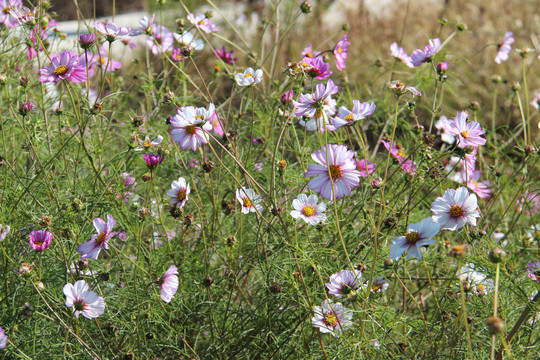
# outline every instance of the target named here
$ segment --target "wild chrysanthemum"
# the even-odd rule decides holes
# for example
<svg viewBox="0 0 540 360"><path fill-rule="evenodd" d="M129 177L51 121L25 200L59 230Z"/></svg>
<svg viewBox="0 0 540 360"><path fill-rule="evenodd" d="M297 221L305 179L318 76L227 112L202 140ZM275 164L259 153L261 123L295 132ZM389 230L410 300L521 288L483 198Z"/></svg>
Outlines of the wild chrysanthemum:
<svg viewBox="0 0 540 360"><path fill-rule="evenodd" d="M465 186L457 189L449 189L444 192L443 197L439 197L431 204L431 211L435 214L431 216L433 221L441 226L442 230L449 230L454 231L459 229L468 224L472 226L476 226L478 217L480 217L480 214L478 210L477 199L476 195L470 194Z"/></svg>
<svg viewBox="0 0 540 360"><path fill-rule="evenodd" d="M191 148L193 152L200 146L208 143L209 137L207 133L212 130L212 126L209 121L215 111L214 105L210 103L208 110L204 108L195 108L191 106L184 107L178 110L177 114L171 119L170 124L174 127L170 132L172 140L178 143L181 148L185 150Z"/></svg>
<svg viewBox="0 0 540 360"><path fill-rule="evenodd" d="M239 73L235 75L235 80L238 85L242 87L254 85L260 82L261 82L263 75L263 70L259 69L255 71L253 68L249 67L243 72L245 73Z"/></svg>
<svg viewBox="0 0 540 360"><path fill-rule="evenodd" d="M400 236L392 240L392 245L390 249L390 258L396 260L400 258L405 251L407 251L407 259L413 258L422 259L421 246L429 246L437 241L430 239L439 233L441 226L433 222L431 218L427 218L418 223L409 224L407 231L404 236Z"/></svg>
<svg viewBox="0 0 540 360"><path fill-rule="evenodd" d="M357 186L360 181L360 173L356 168L356 164L354 160L354 152L342 145L327 144L329 145L311 154L312 159L318 164L310 164L304 176L306 177L317 176L310 180L308 184L309 188L321 194L322 197L328 200L334 200L350 194L351 188Z"/></svg>
<svg viewBox="0 0 540 360"><path fill-rule="evenodd" d="M322 203L318 204L318 198L316 195L312 195L308 196L304 194L300 194L292 203L293 210L290 213L293 218L298 219L302 219L307 223L313 225L317 225L321 222L325 221L327 217L325 213L326 208L326 204L321 202Z"/></svg>
<svg viewBox="0 0 540 360"><path fill-rule="evenodd" d="M168 202L172 205L175 205L176 208L182 208L188 200L188 196L190 192L190 188L186 181L182 176L177 180L173 181L171 185L171 189L167 191L167 196L171 198Z"/></svg>
<svg viewBox="0 0 540 360"><path fill-rule="evenodd" d="M89 319L96 318L104 313L105 305L104 299L92 291L89 291L89 287L85 280L80 280L73 284L69 283L64 286L63 291L66 297L66 301L65 305L68 307L72 307L75 315L78 318L80 314Z"/></svg>
<svg viewBox="0 0 540 360"><path fill-rule="evenodd" d="M51 245L51 241L54 237L53 234L45 230L33 230L29 235L29 242L33 250L41 252L45 250Z"/></svg>
<svg viewBox="0 0 540 360"><path fill-rule="evenodd" d="M360 288L362 283L362 272L358 270L342 270L330 276L330 282L325 284L328 289L328 293L334 295L338 297L346 296L354 294L356 290Z"/></svg>
<svg viewBox="0 0 540 360"><path fill-rule="evenodd" d="M39 81L45 83L56 82L63 80L67 80L74 83L83 82L87 79L87 73L84 64L79 55L72 51L65 50L56 55L51 53L51 62L50 66L39 69L40 74Z"/></svg>
<svg viewBox="0 0 540 360"><path fill-rule="evenodd" d="M480 136L486 133L481 127L479 123L473 121L471 122L467 122L468 118L468 112L461 112L456 115L453 121L447 120L444 123L446 130L449 134L455 135L458 139L458 147L463 148L470 146L476 148L480 145L484 145L486 143L486 139L485 139Z"/></svg>
<svg viewBox="0 0 540 360"><path fill-rule="evenodd" d="M324 300L320 306L314 306L314 315L312 319L312 325L320 330L321 333L330 333L336 338L340 336L344 330L346 330L352 326L352 321L353 314L351 310L345 309L341 303L334 303L328 300Z"/></svg>
<svg viewBox="0 0 540 360"><path fill-rule="evenodd" d="M236 197L237 201L241 204L242 208L242 213L247 214L251 212L255 212L262 213L264 207L260 204L261 200L260 196L256 194L254 190L250 189L242 188L236 190Z"/></svg>
<svg viewBox="0 0 540 360"><path fill-rule="evenodd" d="M299 117L304 117L310 120L301 120L300 125L305 126L308 131L315 131L324 132L329 122L329 118L335 114L336 108L336 101L330 97L338 92L338 88L331 79L329 80L326 86L323 84L317 84L314 94L300 94L299 101L291 100L296 109L294 114Z"/></svg>
<svg viewBox="0 0 540 360"><path fill-rule="evenodd" d="M498 46L498 50L495 58L495 62L498 64L505 61L509 58L509 53L512 49L511 44L513 44L515 40L512 32L507 32L504 37L502 41Z"/></svg>
<svg viewBox="0 0 540 360"><path fill-rule="evenodd" d="M81 259L91 258L97 260L99 253L102 248L108 249L108 241L118 233L111 231L115 224L115 221L112 215L107 215L107 222L106 222L100 218L96 218L93 220L93 224L97 232L97 234L92 235L91 240L87 242L80 245L77 250L81 255Z"/></svg>
<svg viewBox="0 0 540 360"><path fill-rule="evenodd" d="M160 280L160 296L163 301L167 303L171 303L170 302L176 293L178 288L179 282L177 274L178 274L177 268L175 265L171 265L164 275Z"/></svg>

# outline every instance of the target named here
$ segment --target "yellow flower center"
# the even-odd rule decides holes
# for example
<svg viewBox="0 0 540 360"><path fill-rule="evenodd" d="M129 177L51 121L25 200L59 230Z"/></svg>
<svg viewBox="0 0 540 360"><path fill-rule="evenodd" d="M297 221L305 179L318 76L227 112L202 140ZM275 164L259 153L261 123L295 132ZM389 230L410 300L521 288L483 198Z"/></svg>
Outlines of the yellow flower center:
<svg viewBox="0 0 540 360"><path fill-rule="evenodd" d="M464 211L463 210L460 206L456 205L453 205L450 209L449 214L450 212L450 216L454 217L452 218L457 218L463 215Z"/></svg>
<svg viewBox="0 0 540 360"><path fill-rule="evenodd" d="M413 231L412 232L408 232L405 236L407 243L412 244L413 244L420 240L420 234L417 232Z"/></svg>
<svg viewBox="0 0 540 360"><path fill-rule="evenodd" d="M468 131L463 131L459 134L461 134L463 138L468 138Z"/></svg>
<svg viewBox="0 0 540 360"><path fill-rule="evenodd" d="M242 202L244 207L250 207L252 206L252 202L248 199L250 198L245 197L243 199L242 197Z"/></svg>
<svg viewBox="0 0 540 360"><path fill-rule="evenodd" d="M307 52L305 56L311 58L313 58L313 56L312 52Z"/></svg>
<svg viewBox="0 0 540 360"><path fill-rule="evenodd" d="M478 286L477 284L477 288L480 292L484 293L482 292L485 292L485 286L481 284L479 284Z"/></svg>
<svg viewBox="0 0 540 360"><path fill-rule="evenodd" d="M314 215L315 213L315 209L311 206L305 206L302 210L302 214L309 217Z"/></svg>
<svg viewBox="0 0 540 360"><path fill-rule="evenodd" d="M95 244L99 246L100 245L105 241L106 236L106 232L103 232L99 234L95 241Z"/></svg>
<svg viewBox="0 0 540 360"><path fill-rule="evenodd" d="M354 118L352 113L348 114L348 115L344 117L344 120L348 121L350 123L354 121Z"/></svg>
<svg viewBox="0 0 540 360"><path fill-rule="evenodd" d="M151 142L147 141L144 141L142 146L144 147L142 148L148 149L152 146Z"/></svg>
<svg viewBox="0 0 540 360"><path fill-rule="evenodd" d="M376 283L374 285L373 283L372 290L373 292L377 292L382 288L382 284Z"/></svg>
<svg viewBox="0 0 540 360"><path fill-rule="evenodd" d="M252 73L248 73L243 76L245 77L249 77L253 78L253 74Z"/></svg>
<svg viewBox="0 0 540 360"><path fill-rule="evenodd" d="M204 120L205 116L204 118L204 115L200 114L198 115L196 115L195 118L196 120L200 119Z"/></svg>
<svg viewBox="0 0 540 360"><path fill-rule="evenodd" d="M40 246L44 243L43 242L42 240L37 240L39 241L35 241L34 244L35 245Z"/></svg>
<svg viewBox="0 0 540 360"><path fill-rule="evenodd" d="M10 12L10 6L8 6L4 8L3 11L5 14L9 14Z"/></svg>
<svg viewBox="0 0 540 360"><path fill-rule="evenodd" d="M198 23L198 25L205 25L205 20L200 20Z"/></svg>
<svg viewBox="0 0 540 360"><path fill-rule="evenodd" d="M185 200L186 198L186 191L185 189L181 189L180 191L179 189L177 196L177 200L180 202Z"/></svg>
<svg viewBox="0 0 540 360"><path fill-rule="evenodd" d="M337 165L330 165L329 168L330 175L333 180L335 180L341 178L342 174L340 167Z"/></svg>
<svg viewBox="0 0 540 360"><path fill-rule="evenodd" d="M196 127L197 126L189 125L185 127L185 130L188 135L194 135L196 132Z"/></svg>
<svg viewBox="0 0 540 360"><path fill-rule="evenodd" d="M333 313L328 313L330 314L325 314L324 318L325 324L333 327L338 324L338 320L335 314Z"/></svg>
<svg viewBox="0 0 540 360"><path fill-rule="evenodd" d="M339 47L337 50L337 51L340 55L342 52L342 47Z"/></svg>
<svg viewBox="0 0 540 360"><path fill-rule="evenodd" d="M66 73L68 69L67 66L63 65L59 65L54 71L54 74L58 76L63 75Z"/></svg>

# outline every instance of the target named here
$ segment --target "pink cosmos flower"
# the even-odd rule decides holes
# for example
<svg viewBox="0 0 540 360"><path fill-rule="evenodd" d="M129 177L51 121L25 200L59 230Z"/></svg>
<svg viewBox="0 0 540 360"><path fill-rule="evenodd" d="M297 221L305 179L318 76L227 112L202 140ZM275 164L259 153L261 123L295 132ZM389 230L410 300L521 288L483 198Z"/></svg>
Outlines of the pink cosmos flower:
<svg viewBox="0 0 540 360"><path fill-rule="evenodd" d="M122 62L116 61L111 58L108 58L109 52L108 50L109 48L105 42L99 48L97 54L93 54L87 50L86 56L81 56L81 60L83 59L88 61L89 69L89 75L92 76L95 68L98 67L102 69L107 72L114 72L122 67Z"/></svg>
<svg viewBox="0 0 540 360"><path fill-rule="evenodd" d="M449 132L445 124L448 120L446 116L441 116L439 120L434 123L435 127L438 131L436 132L441 136L441 140L446 143L451 145L455 143L455 136Z"/></svg>
<svg viewBox="0 0 540 360"><path fill-rule="evenodd" d="M163 162L164 158L164 157L158 154L150 153L146 154L143 154L143 158L148 168L152 170L153 169Z"/></svg>
<svg viewBox="0 0 540 360"><path fill-rule="evenodd" d="M162 300L167 303L171 303L170 302L176 293L178 288L179 283L177 267L175 265L171 265L165 273L163 277L160 281L160 295Z"/></svg>
<svg viewBox="0 0 540 360"><path fill-rule="evenodd" d="M331 79L329 80L326 87L322 84L317 84L316 89L314 94L300 94L299 101L292 100L293 104L296 108L295 115L299 117L303 116L311 120L301 120L300 125L305 126L308 131L317 131L324 133L326 127L329 123L329 118L335 114L336 108L336 101L330 97L338 92L338 88Z"/></svg>
<svg viewBox="0 0 540 360"><path fill-rule="evenodd" d="M234 65L234 61L238 60L236 59L238 58L233 57L233 51L226 52L225 46L222 46L222 49L220 50L216 48L214 50L214 56L219 59L223 60L226 63L230 65Z"/></svg>
<svg viewBox="0 0 540 360"><path fill-rule="evenodd" d="M538 261L533 263L533 262L527 264L527 274L531 280L540 283L540 260Z"/></svg>
<svg viewBox="0 0 540 360"><path fill-rule="evenodd" d="M187 58L183 56L183 50L179 48L180 49L173 49L171 53L171 57L174 61L178 62L182 61Z"/></svg>
<svg viewBox="0 0 540 360"><path fill-rule="evenodd" d="M468 224L472 226L476 226L478 217L480 216L477 203L477 196L473 194L471 195L465 187L461 187L457 189L449 189L444 192L443 197L439 197L431 204L431 210L434 214L432 217L433 222L437 223L444 230L448 230L455 231Z"/></svg>
<svg viewBox="0 0 540 360"><path fill-rule="evenodd" d="M182 208L188 200L188 196L190 192L190 188L186 181L182 176L177 180L173 181L171 185L171 189L167 191L167 196L171 198L168 202L172 205L175 205L178 209Z"/></svg>
<svg viewBox="0 0 540 360"><path fill-rule="evenodd" d="M117 232L112 232L112 228L115 226L115 221L112 215L107 215L107 223L100 218L96 218L93 220L93 224L97 232L98 233L91 236L91 240L87 242L80 245L76 250L82 255L81 259L91 258L97 260L99 253L102 248L108 249L108 242L112 237L116 236Z"/></svg>
<svg viewBox="0 0 540 360"><path fill-rule="evenodd" d="M307 223L314 226L322 222L326 221L327 215L324 213L326 209L326 204L321 202L322 203L318 204L318 198L316 195L312 195L308 196L304 194L300 194L292 203L293 210L290 213L293 218L298 219L302 219Z"/></svg>
<svg viewBox="0 0 540 360"><path fill-rule="evenodd" d="M412 52L411 57L412 64L416 67L429 60L439 51L441 46L441 42L439 38L429 39L429 43L424 49L424 51L417 49Z"/></svg>
<svg viewBox="0 0 540 360"><path fill-rule="evenodd" d="M304 57L314 58L318 57L321 53L321 52L312 50L312 44L311 44L303 50L301 54Z"/></svg>
<svg viewBox="0 0 540 360"><path fill-rule="evenodd" d="M84 82L87 79L86 74L86 69L83 62L80 61L80 57L74 52L65 50L56 55L51 53L51 65L40 69L40 74L39 81L44 83L53 82L57 82L63 80L67 80L74 83Z"/></svg>
<svg viewBox="0 0 540 360"><path fill-rule="evenodd" d="M392 144L384 140L381 140L386 149L390 151L391 155L396 158L402 169L408 174L412 176L416 174L416 164L414 161L407 159L408 156L400 144Z"/></svg>
<svg viewBox="0 0 540 360"><path fill-rule="evenodd" d="M330 120L330 124L327 128L332 131L346 125L352 125L357 121L365 119L365 117L373 114L375 110L376 106L373 102L370 103L366 102L362 103L358 100L353 100L353 110L351 111L344 107L340 107L338 111L338 115Z"/></svg>
<svg viewBox="0 0 540 360"><path fill-rule="evenodd" d="M335 58L337 68L341 71L343 71L346 67L345 61L348 57L348 48L351 44L348 40L348 39L347 35L344 35L338 42L335 47L333 51Z"/></svg>
<svg viewBox="0 0 540 360"><path fill-rule="evenodd" d="M320 57L312 58L306 57L297 64L311 77L319 80L323 80L327 78L332 75L332 71L329 70L330 64L326 62Z"/></svg>
<svg viewBox="0 0 540 360"><path fill-rule="evenodd" d="M334 200L350 194L351 188L357 186L360 181L360 173L356 168L356 164L354 160L354 152L350 150L344 145L327 144L329 145L311 154L312 159L317 163L309 165L304 177L317 176L308 182L308 187L313 190L321 194L322 197L328 200Z"/></svg>
<svg viewBox="0 0 540 360"><path fill-rule="evenodd" d="M236 189L236 197L237 201L241 204L242 208L242 213L247 214L251 212L255 212L262 213L264 207L260 204L261 200L260 196L253 190L242 187L241 189Z"/></svg>
<svg viewBox="0 0 540 360"><path fill-rule="evenodd" d="M356 164L359 171L361 177L367 178L368 174L372 174L375 170L375 167L378 165L375 163L373 163L368 160L364 159L359 159L361 160L356 160Z"/></svg>
<svg viewBox="0 0 540 360"><path fill-rule="evenodd" d="M477 149L479 145L483 145L486 143L486 139L485 139L480 136L486 133L481 127L479 123L473 121L467 123L468 117L468 113L464 111L457 114L453 121L447 120L443 123L448 133L457 136L458 140L458 145L460 148L464 148L468 146L472 146Z"/></svg>
<svg viewBox="0 0 540 360"><path fill-rule="evenodd" d="M53 234L45 230L33 230L29 235L29 242L32 248L36 251L40 252L45 250L51 245L51 241L54 237Z"/></svg>
<svg viewBox="0 0 540 360"><path fill-rule="evenodd" d="M174 42L174 38L172 33L169 29L161 25L151 24L151 35L147 39L146 44L154 55L157 56L162 53L167 52L172 48Z"/></svg>
<svg viewBox="0 0 540 360"><path fill-rule="evenodd" d="M495 62L498 64L505 61L509 58L509 53L512 49L511 46L515 41L514 37L512 32L507 32L504 37L502 41L498 46L498 50L495 58Z"/></svg>
<svg viewBox="0 0 540 360"><path fill-rule="evenodd" d="M314 315L312 319L312 325L320 330L321 333L331 333L334 337L338 338L344 330L349 329L352 325L353 312L351 310L345 309L341 303L334 303L329 300L324 300L320 306L314 306Z"/></svg>
<svg viewBox="0 0 540 360"><path fill-rule="evenodd" d="M481 172L478 170L473 170L475 171L465 173L463 171L463 181L465 181L469 189L476 193L479 198L486 199L490 197L492 192L491 188L490 190L491 182L487 180L480 181L481 176Z"/></svg>
<svg viewBox="0 0 540 360"><path fill-rule="evenodd" d="M4 240L6 238L10 231L10 227L11 226L7 225L4 230L0 234L0 242ZM0 224L0 232L2 229L2 224Z"/></svg>
<svg viewBox="0 0 540 360"><path fill-rule="evenodd" d="M80 314L89 319L96 318L104 313L105 305L104 298L99 296L94 292L89 290L89 286L85 280L79 280L73 284L69 283L64 286L63 291L66 297L66 301L65 305L72 308L77 319Z"/></svg>
<svg viewBox="0 0 540 360"><path fill-rule="evenodd" d="M334 295L339 298L340 297L354 294L356 290L360 288L362 283L362 272L356 269L352 271L348 270L342 270L330 276L330 282L325 284L328 289L328 293Z"/></svg>
<svg viewBox="0 0 540 360"><path fill-rule="evenodd" d="M409 224L407 231L404 236L400 236L392 240L392 245L390 249L390 259L398 260L406 250L408 252L407 259L413 258L422 259L421 247L430 245L435 243L437 241L430 239L439 233L441 226L438 224L432 221L431 217L423 219L420 223Z"/></svg>
<svg viewBox="0 0 540 360"><path fill-rule="evenodd" d="M406 65L411 68L414 68L411 57L404 51L402 47L399 47L397 43L395 42L391 44L390 48L391 52L391 56L399 60Z"/></svg>
<svg viewBox="0 0 540 360"><path fill-rule="evenodd" d="M14 27L19 25L18 18L16 15L16 9L19 9L23 7L21 0L0 0L0 23L7 27Z"/></svg>
<svg viewBox="0 0 540 360"><path fill-rule="evenodd" d="M198 28L207 33L217 32L218 30L213 21L209 19L203 14L202 14L195 16L192 14L188 14L187 19L194 25Z"/></svg>
<svg viewBox="0 0 540 360"><path fill-rule="evenodd" d="M532 192L527 190L523 196L518 199L517 203L518 207L518 211L522 212L523 210L527 215L531 215L532 213L537 214L540 209L540 194Z"/></svg>
<svg viewBox="0 0 540 360"><path fill-rule="evenodd" d="M36 49L37 47L39 51L43 51L43 47L40 45L38 46L38 36L35 28L34 28L30 30L29 36L29 40L27 43L27 56L28 60L30 60L34 57L38 57L38 53ZM41 43L46 39L48 35L45 29L42 28L40 32L40 36L39 37L41 41Z"/></svg>
<svg viewBox="0 0 540 360"><path fill-rule="evenodd" d="M178 110L176 115L171 119L170 124L174 127L170 132L172 140L178 143L181 148L185 150L191 148L194 152L200 146L208 143L209 137L207 133L212 130L212 126L209 120L215 112L215 108L212 102L209 106L208 110L204 108L195 108L191 106L184 107Z"/></svg>
<svg viewBox="0 0 540 360"><path fill-rule="evenodd" d="M96 29L100 33L105 36L108 42L112 42L118 38L121 38L126 36L130 33L130 29L126 27L121 27L114 23L94 22L93 24Z"/></svg>
<svg viewBox="0 0 540 360"><path fill-rule="evenodd" d="M0 349L4 349L7 345L8 338L6 334L5 336L5 331L4 329L0 327Z"/></svg>

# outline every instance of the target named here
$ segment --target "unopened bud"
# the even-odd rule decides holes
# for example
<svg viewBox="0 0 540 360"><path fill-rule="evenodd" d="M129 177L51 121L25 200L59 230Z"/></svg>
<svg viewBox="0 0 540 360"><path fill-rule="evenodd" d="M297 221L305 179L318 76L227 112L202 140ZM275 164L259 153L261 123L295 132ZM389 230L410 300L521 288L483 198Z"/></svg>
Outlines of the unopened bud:
<svg viewBox="0 0 540 360"><path fill-rule="evenodd" d="M311 5L308 1L304 1L300 6L300 8L301 12L305 14L309 14L312 10L312 6Z"/></svg>
<svg viewBox="0 0 540 360"><path fill-rule="evenodd" d="M507 257L507 252L502 249L498 248L496 248L491 250L488 256L491 262L496 263L500 263L505 261Z"/></svg>
<svg viewBox="0 0 540 360"><path fill-rule="evenodd" d="M487 319L487 324L490 334L495 335L499 334L500 333L504 330L505 326L505 325L502 319L496 316L492 316Z"/></svg>
<svg viewBox="0 0 540 360"><path fill-rule="evenodd" d="M206 276L203 280L203 284L205 287L209 287L214 283L214 279L212 277L208 276Z"/></svg>

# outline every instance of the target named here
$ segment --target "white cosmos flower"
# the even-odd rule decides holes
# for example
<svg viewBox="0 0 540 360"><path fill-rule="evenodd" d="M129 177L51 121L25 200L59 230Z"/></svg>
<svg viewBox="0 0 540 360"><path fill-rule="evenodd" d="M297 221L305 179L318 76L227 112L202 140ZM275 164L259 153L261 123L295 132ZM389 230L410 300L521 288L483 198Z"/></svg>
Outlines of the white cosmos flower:
<svg viewBox="0 0 540 360"><path fill-rule="evenodd" d="M77 318L82 312L82 315L89 319L96 318L104 312L105 306L104 298L98 296L95 292L89 290L88 284L84 280L80 280L73 284L69 283L64 286L63 291L66 297L66 301L65 305L73 308L74 313Z"/></svg>
<svg viewBox="0 0 540 360"><path fill-rule="evenodd" d="M176 182L176 180L172 182L170 191L169 189L166 195L170 197L169 203L176 206L178 208L182 208L185 204L188 199L188 195L190 192L190 188L186 181L182 176Z"/></svg>
<svg viewBox="0 0 540 360"><path fill-rule="evenodd" d="M181 34L179 34L175 32L173 35L175 39L180 45L185 46L189 46L195 51L199 51L203 49L204 47L204 42L200 39L194 39L194 35L192 33L188 32L184 32Z"/></svg>
<svg viewBox="0 0 540 360"><path fill-rule="evenodd" d="M245 73L239 73L235 75L235 80L239 86L243 87L253 85L258 83L262 81L263 73L261 69L259 69L255 71L253 68L249 67L243 72Z"/></svg>
<svg viewBox="0 0 540 360"><path fill-rule="evenodd" d="M432 220L440 225L443 230L448 230L455 231L461 228L467 223L473 226L477 225L477 219L480 215L478 208L476 195L470 195L466 187L461 187L457 189L449 189L444 192L443 197L439 197L431 204L431 209L434 214L432 216Z"/></svg>
<svg viewBox="0 0 540 360"><path fill-rule="evenodd" d="M300 194L292 203L292 207L295 208L290 213L293 218L298 219L302 219L307 223L313 225L317 225L321 222L325 221L327 217L325 213L326 208L326 204L322 203L318 204L318 198L316 195L312 195L308 196L304 194Z"/></svg>
<svg viewBox="0 0 540 360"><path fill-rule="evenodd" d="M413 258L422 259L421 247L430 245L437 242L431 239L433 236L437 235L440 230L440 225L432 221L432 218L426 218L418 223L410 224L405 235L404 236L400 236L392 240L392 245L390 249L390 259L399 259L406 250L408 252L407 259Z"/></svg>
<svg viewBox="0 0 540 360"><path fill-rule="evenodd" d="M242 213L247 214L251 212L255 212L262 213L263 209L262 205L260 205L261 200L260 196L256 194L254 190L250 189L242 188L236 190L236 198L242 206Z"/></svg>
<svg viewBox="0 0 540 360"><path fill-rule="evenodd" d="M343 331L351 327L353 314L351 310L345 309L341 303L334 303L328 300L324 300L320 306L314 306L314 315L312 319L312 324L314 327L318 327L321 333L330 333L335 337L339 337Z"/></svg>
<svg viewBox="0 0 540 360"><path fill-rule="evenodd" d="M494 283L492 279L489 279L487 275L481 272L476 271L475 265L471 263L468 263L458 270L457 274L459 279L463 282L466 287L466 291L478 295L485 295L489 293L494 287Z"/></svg>

